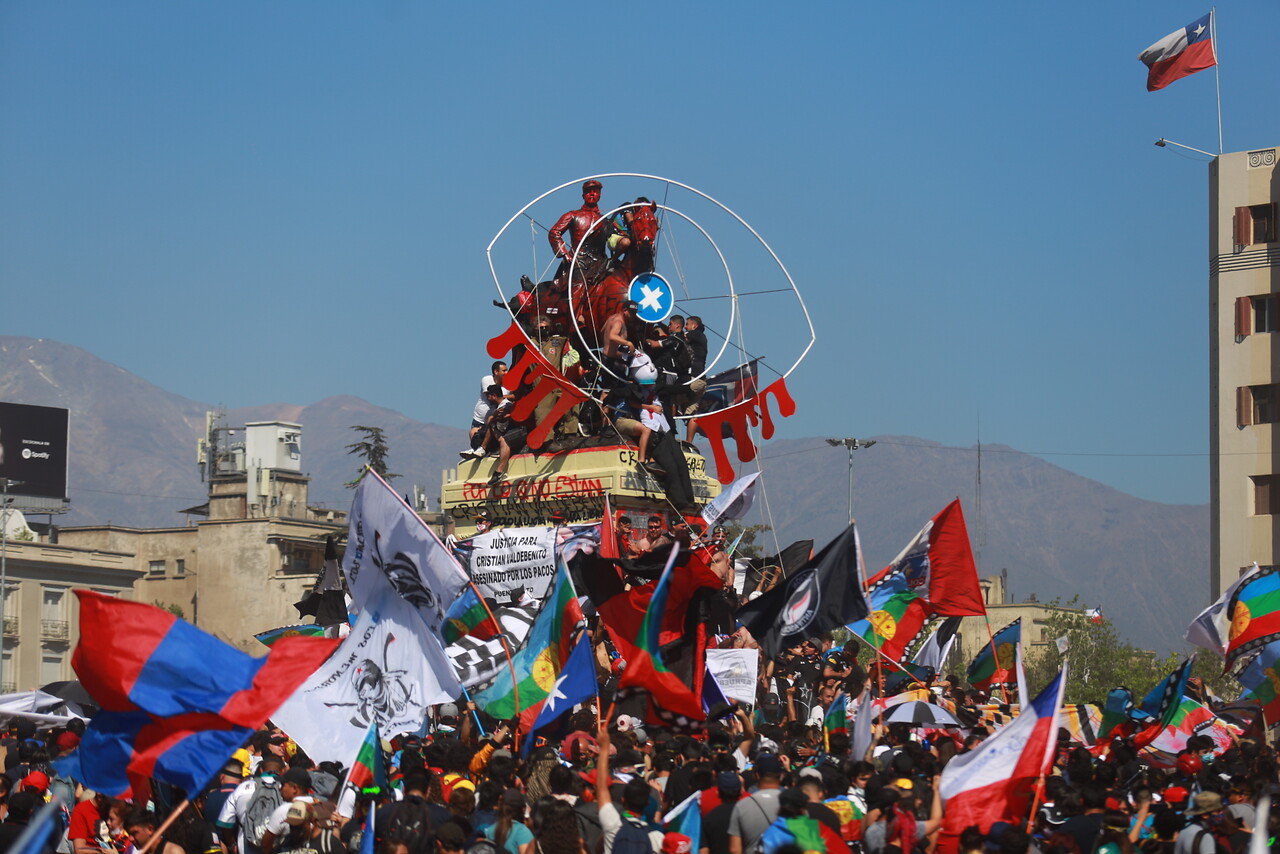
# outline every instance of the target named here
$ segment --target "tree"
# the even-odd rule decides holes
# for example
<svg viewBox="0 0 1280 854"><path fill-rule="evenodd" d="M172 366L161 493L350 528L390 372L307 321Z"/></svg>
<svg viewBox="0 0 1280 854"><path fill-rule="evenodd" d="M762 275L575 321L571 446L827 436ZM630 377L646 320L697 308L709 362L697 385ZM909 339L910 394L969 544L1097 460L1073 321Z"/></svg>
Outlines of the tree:
<svg viewBox="0 0 1280 854"><path fill-rule="evenodd" d="M1079 596L1064 604L1056 599L1049 604L1050 612L1044 622L1044 636L1049 642L1047 648L1028 656L1025 662L1029 693L1037 694L1060 670L1064 657L1069 660L1065 702L1104 704L1109 690L1123 686L1130 690L1136 702L1140 701L1157 683L1175 669L1182 659L1174 653L1159 661L1154 652L1138 648L1122 641L1110 620L1093 621L1080 610ZM1067 650L1065 656L1059 651L1057 639L1067 638ZM1031 647L1024 643L1024 653Z"/></svg>
<svg viewBox="0 0 1280 854"><path fill-rule="evenodd" d="M735 559L739 558L757 560L763 557L762 546L756 543L756 537L772 530L770 526L765 524L758 524L745 526L736 521L730 521L720 525L725 528L728 543L733 544L741 534L741 538L733 555Z"/></svg>
<svg viewBox="0 0 1280 854"><path fill-rule="evenodd" d="M358 455L368 467L387 480L398 478L399 474L389 473L387 461L389 450L383 428L358 425L353 425L351 429L362 434L362 439L346 446L349 455ZM345 485L353 489L359 482L359 475L353 480Z"/></svg>

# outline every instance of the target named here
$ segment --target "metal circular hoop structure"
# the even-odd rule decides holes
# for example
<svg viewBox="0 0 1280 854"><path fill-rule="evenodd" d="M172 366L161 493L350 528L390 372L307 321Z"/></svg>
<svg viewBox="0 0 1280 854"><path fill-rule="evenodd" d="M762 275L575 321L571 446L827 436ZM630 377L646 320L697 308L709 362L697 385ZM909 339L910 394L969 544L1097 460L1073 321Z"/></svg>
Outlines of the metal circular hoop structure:
<svg viewBox="0 0 1280 854"><path fill-rule="evenodd" d="M736 221L764 250L786 280L788 290L793 294L803 316L809 337L794 360L782 371L772 368L783 379L788 378L807 356L816 340L813 321L793 278L774 250L749 223L729 207L713 197L689 185L664 177L642 173L618 172L586 176L560 184L531 200L505 222L486 247L486 257L494 284L514 323L516 318L504 293L494 259L494 247L518 219L528 216L529 210L552 195L590 180L615 179L640 179L682 189L708 202ZM666 204L656 204L657 209L673 214L693 226L713 248L724 271L729 294L723 295L731 301L730 326L738 321L740 296L736 291L729 263L720 247L708 231L688 215ZM727 334L714 359L709 359L700 377L708 375L731 344ZM630 202L601 215L601 221L619 212L639 205ZM573 252L568 273L571 282L581 248L580 244ZM755 404L753 398L730 405L719 411L723 412ZM570 317L577 328L577 319L572 309L573 287L569 287ZM605 366L600 366L613 376L622 380ZM598 365L601 360L590 354Z"/></svg>

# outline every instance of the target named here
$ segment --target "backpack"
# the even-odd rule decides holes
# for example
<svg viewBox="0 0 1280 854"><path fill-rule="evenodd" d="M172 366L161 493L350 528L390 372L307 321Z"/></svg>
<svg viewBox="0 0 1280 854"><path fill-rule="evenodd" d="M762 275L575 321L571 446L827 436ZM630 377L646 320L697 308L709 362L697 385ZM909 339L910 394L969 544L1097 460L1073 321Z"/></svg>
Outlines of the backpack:
<svg viewBox="0 0 1280 854"><path fill-rule="evenodd" d="M1212 835L1210 830L1201 827L1194 839L1190 850L1191 854L1199 854L1201 841L1206 834L1210 835L1214 842L1215 850L1215 854L1230 854L1229 850L1219 842L1216 836Z"/></svg>
<svg viewBox="0 0 1280 854"><path fill-rule="evenodd" d="M241 820L241 824L246 842L256 847L260 847L266 830L266 825L275 809L284 803L279 785L276 781L259 778L256 782Z"/></svg>
<svg viewBox="0 0 1280 854"><path fill-rule="evenodd" d="M650 828L646 825L635 823L624 817L622 826L614 837L612 849L612 854L653 854L653 847L649 834Z"/></svg>
<svg viewBox="0 0 1280 854"><path fill-rule="evenodd" d="M380 840L395 840L405 843L408 847L410 854L431 854L434 845L432 834L433 828L430 811L425 801L417 795L411 795L395 804L391 811L386 825L379 832Z"/></svg>
<svg viewBox="0 0 1280 854"><path fill-rule="evenodd" d="M494 842L488 839L482 837L476 839L466 850L466 854L504 854L503 849L499 849Z"/></svg>
<svg viewBox="0 0 1280 854"><path fill-rule="evenodd" d="M580 802L573 807L582 840L588 854L603 854L603 830L600 824L598 813L594 804Z"/></svg>

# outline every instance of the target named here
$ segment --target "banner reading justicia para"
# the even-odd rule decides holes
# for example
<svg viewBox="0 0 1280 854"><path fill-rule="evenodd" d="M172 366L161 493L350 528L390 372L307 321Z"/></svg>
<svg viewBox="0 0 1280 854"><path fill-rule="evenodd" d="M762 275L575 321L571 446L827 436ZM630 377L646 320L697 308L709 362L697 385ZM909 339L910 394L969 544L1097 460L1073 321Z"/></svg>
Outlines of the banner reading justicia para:
<svg viewBox="0 0 1280 854"><path fill-rule="evenodd" d="M509 528L478 535L455 545L455 555L483 595L503 604L519 601L525 594L538 601L545 596L554 578L556 566L555 546L558 532L569 533L569 528L531 527L527 528Z"/></svg>

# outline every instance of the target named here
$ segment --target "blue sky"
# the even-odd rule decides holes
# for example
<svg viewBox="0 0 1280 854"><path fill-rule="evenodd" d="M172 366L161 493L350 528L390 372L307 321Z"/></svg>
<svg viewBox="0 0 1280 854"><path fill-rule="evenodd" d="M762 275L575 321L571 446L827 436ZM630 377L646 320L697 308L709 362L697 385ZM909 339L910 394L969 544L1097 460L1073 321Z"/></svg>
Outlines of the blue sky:
<svg viewBox="0 0 1280 854"><path fill-rule="evenodd" d="M789 382L800 411L781 425L781 436L908 434L953 445L1005 443L1147 499L1200 503L1207 500L1207 158L1151 145L1160 136L1212 151L1218 145L1211 70L1148 94L1138 51L1208 10L1194 3L954 4L626 4L600 8L539 4L366 2L10 2L0 5L0 331L73 343L183 396L230 407L354 394L422 420L465 426L486 358L483 342L503 328L483 250L506 219L539 194L583 175L634 171L683 181L725 202L763 234L789 268L814 317L818 344ZM1279 143L1271 67L1280 6L1243 1L1219 9L1225 148L1236 151ZM766 312L762 339L801 335ZM547 203L562 211L576 205L572 191Z"/></svg>

